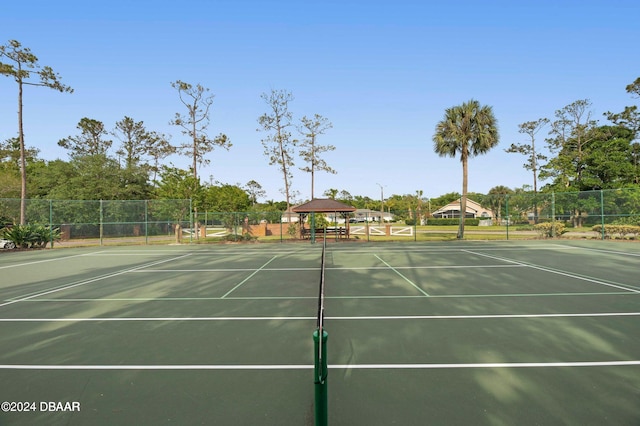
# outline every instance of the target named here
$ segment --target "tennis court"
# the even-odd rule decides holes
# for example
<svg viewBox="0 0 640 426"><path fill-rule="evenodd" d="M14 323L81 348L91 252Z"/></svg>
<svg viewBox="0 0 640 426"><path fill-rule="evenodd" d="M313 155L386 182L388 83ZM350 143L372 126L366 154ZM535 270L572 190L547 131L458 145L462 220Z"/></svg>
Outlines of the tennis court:
<svg viewBox="0 0 640 426"><path fill-rule="evenodd" d="M368 244L328 242L325 257L324 327L327 335L329 425L538 425L543 424L636 425L640 424L640 244L602 241L528 241ZM1 425L213 424L218 425L314 425L314 345L322 244L293 244L148 246L52 250L0 253L0 377Z"/></svg>

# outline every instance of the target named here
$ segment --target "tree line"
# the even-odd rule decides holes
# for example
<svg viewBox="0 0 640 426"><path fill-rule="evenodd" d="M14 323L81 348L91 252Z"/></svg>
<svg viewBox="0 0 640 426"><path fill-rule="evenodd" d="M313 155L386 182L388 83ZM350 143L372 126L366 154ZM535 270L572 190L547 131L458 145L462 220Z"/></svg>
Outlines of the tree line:
<svg viewBox="0 0 640 426"><path fill-rule="evenodd" d="M626 107L621 113L604 113L611 124L601 125L593 116L591 100L583 99L574 102L556 111L553 119L541 118L520 124L519 131L530 139L525 143L513 143L505 152L521 154L527 158L523 166L533 174L533 193L538 193L538 179L549 181L542 190L560 192L574 192L594 190L623 188L640 184L640 143L636 142L640 134L640 113L636 105ZM437 123L433 139L435 153L441 156L460 157L463 173L460 211L466 213L468 158L486 153L499 144L497 121L490 106L484 106L474 99L446 110L443 119ZM545 140L550 159L536 148L536 134L548 126L548 136ZM636 98L640 97L640 77L626 87L626 91ZM514 192L504 186L491 189L494 194ZM464 233L464 221L460 221L458 238L462 238ZM538 213L538 206L532 206L536 218Z"/></svg>
<svg viewBox="0 0 640 426"><path fill-rule="evenodd" d="M321 145L317 140L332 128L332 123L320 113L294 120L290 105L294 98L287 90L273 90L260 96L266 105L266 112L257 119L265 156L282 177L284 201L257 202L266 195L258 181L251 180L243 184L224 184L202 181L198 169L208 163L210 154L215 148L231 149L232 141L224 132L212 137L208 133L214 97L206 87L177 80L171 83L183 108L168 122L181 130L181 143L172 143L170 136L146 128L145 123L126 116L110 128L97 119L84 117L77 124L77 133L60 139L57 144L69 152L68 160L45 160L38 158L38 151L26 144L22 125L24 87L45 87L64 93L74 92L50 66L41 66L36 56L16 40L11 40L0 48L0 74L13 79L18 87L18 120L17 137L0 142L0 198L21 198L20 223L24 223L24 201L28 198L109 200L166 198L194 200L194 209L204 211L287 210L299 195L292 187L292 171L298 157L305 165L299 169L311 174L311 198L315 197L314 179L317 172L337 173L322 157L323 153L337 149L332 145ZM593 116L591 101L583 99L561 108L550 118L540 118L519 124L519 132L525 136L527 142L511 144L505 151L525 156L524 168L532 172L532 191L577 191L618 188L640 184L640 114L636 105L625 107L624 111L605 113L609 124L601 125ZM459 158L462 165L463 181L461 194L453 193L430 199L423 197L420 191L415 194L393 195L382 201L351 194L345 190L330 188L323 196L343 200L358 208L395 211L431 211L451 201L452 194L460 198L463 212L468 195L467 166L469 157L484 154L499 144L498 126L492 108L473 100L446 109L443 117L436 125L432 139L434 152L438 155ZM192 165L186 171L163 163L173 153L189 157ZM640 77L625 88L634 99L640 97ZM523 190L499 186L491 189L490 194L499 195ZM462 238L465 226L462 221L457 235ZM546 129L547 133L542 150L540 136ZM548 183L538 189L540 180Z"/></svg>
<svg viewBox="0 0 640 426"><path fill-rule="evenodd" d="M177 80L172 83L185 112L177 112L169 124L179 127L183 142L172 144L169 136L146 128L143 122L126 116L110 129L100 120L83 116L77 124L78 133L59 140L57 144L69 152L69 160L46 161L38 158L38 150L26 145L23 124L23 99L25 86L45 87L66 93L73 93L73 88L62 83L61 77L48 66L42 66L31 50L14 39L0 47L0 74L11 78L16 82L18 91L18 126L17 137L0 142L0 198L21 198L19 223L25 224L25 203L28 198L72 199L147 199L156 197L193 198L195 209L223 208L227 210L240 210L256 204L258 197L265 196L261 185L252 179L245 186L224 184L218 185L202 183L198 175L198 168L209 163L208 155L216 148L229 149L232 145L230 138L223 133L211 138L208 131L214 97L206 87ZM333 126L326 117L316 114L310 117L304 116L295 124L288 105L293 99L292 93L282 90L272 90L270 94L263 94L262 98L267 104L268 112L258 118L259 130L265 133L262 141L265 157L282 172L287 209L294 193L291 189L291 169L294 165L295 147L299 148L297 153L306 165L300 168L311 175L311 191L313 196L315 174L320 171L336 173L322 158L322 153L336 149L331 145L320 145L317 139ZM191 167L186 171L161 163L165 158L175 153L190 157ZM293 137L290 127L296 128L300 138ZM236 194L238 199L232 203L229 194ZM218 198L226 200L222 205ZM114 137L119 143L114 146Z"/></svg>

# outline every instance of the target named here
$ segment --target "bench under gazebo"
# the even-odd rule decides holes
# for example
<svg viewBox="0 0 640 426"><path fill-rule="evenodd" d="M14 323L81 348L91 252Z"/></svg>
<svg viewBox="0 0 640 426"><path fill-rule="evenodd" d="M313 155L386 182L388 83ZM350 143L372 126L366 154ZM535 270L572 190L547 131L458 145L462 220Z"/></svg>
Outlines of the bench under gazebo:
<svg viewBox="0 0 640 426"><path fill-rule="evenodd" d="M356 208L332 199L314 199L306 203L293 207L292 211L300 215L300 233L302 238L314 238L317 236L323 236L332 235L338 238L349 238L349 215L354 212ZM316 227L313 219L310 223L306 224L304 219L311 214L333 215L334 221L337 225L330 227ZM344 227L338 225L337 220L339 214L344 218Z"/></svg>

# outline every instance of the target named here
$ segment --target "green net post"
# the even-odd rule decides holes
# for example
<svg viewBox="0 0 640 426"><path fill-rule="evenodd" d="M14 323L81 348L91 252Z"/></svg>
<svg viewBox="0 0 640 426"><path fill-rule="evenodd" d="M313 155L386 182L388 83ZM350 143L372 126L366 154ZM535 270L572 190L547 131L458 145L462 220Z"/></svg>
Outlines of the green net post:
<svg viewBox="0 0 640 426"><path fill-rule="evenodd" d="M313 334L315 352L314 369L315 401L315 426L328 426L328 403L327 382L328 370L326 352L326 346L328 335L326 331L322 330L322 343L320 343L319 333L321 329L317 329Z"/></svg>

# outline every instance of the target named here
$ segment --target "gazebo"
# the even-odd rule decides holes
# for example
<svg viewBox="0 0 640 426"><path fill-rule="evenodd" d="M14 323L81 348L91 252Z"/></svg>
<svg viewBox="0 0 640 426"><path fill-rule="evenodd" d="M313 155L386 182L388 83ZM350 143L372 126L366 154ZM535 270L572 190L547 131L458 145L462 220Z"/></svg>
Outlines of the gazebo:
<svg viewBox="0 0 640 426"><path fill-rule="evenodd" d="M354 212L356 208L332 199L313 199L306 203L293 207L292 212L300 214L300 229L301 237L304 238L308 236L313 239L316 234L327 235L334 235L338 238L343 237L349 238L349 223L348 218L350 213ZM336 227L326 228L316 228L313 223L309 223L309 229L305 229L305 223L304 218L311 213L329 214L333 213L335 220L340 213L345 219L345 226L341 227L336 223Z"/></svg>

